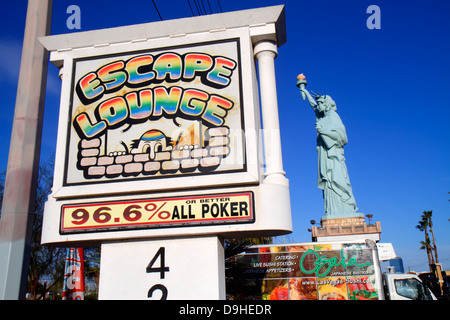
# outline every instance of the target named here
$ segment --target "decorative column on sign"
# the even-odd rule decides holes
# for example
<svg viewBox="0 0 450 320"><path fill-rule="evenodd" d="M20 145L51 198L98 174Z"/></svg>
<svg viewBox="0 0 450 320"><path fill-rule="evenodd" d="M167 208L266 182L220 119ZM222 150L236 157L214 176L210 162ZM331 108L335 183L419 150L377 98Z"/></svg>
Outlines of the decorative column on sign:
<svg viewBox="0 0 450 320"><path fill-rule="evenodd" d="M277 46L274 42L265 40L257 43L254 47L254 56L258 62L260 91L263 128L264 150L266 167L265 174L265 182L288 185L288 182L283 169L280 131L277 97L274 60L277 56Z"/></svg>

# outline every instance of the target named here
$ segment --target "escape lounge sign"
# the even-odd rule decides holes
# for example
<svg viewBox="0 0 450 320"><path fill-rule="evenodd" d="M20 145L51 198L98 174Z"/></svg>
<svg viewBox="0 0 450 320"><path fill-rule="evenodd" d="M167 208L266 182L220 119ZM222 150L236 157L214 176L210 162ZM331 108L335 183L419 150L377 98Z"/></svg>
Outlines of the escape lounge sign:
<svg viewBox="0 0 450 320"><path fill-rule="evenodd" d="M50 61L59 68L62 85L53 189L45 205L42 238L44 244L91 242L119 239L173 237L177 236L252 233L276 235L291 231L288 183L265 183L260 108L254 46L259 43L273 51L285 41L284 6L277 6L208 16L149 23L45 37L38 39L50 52Z"/></svg>
<svg viewBox="0 0 450 320"><path fill-rule="evenodd" d="M153 179L175 176L242 171L246 169L244 138L241 63L238 38L228 40L173 47L168 49L156 49L90 58L74 59L70 114L70 127L67 137L67 159L64 175L64 186L133 179Z"/></svg>

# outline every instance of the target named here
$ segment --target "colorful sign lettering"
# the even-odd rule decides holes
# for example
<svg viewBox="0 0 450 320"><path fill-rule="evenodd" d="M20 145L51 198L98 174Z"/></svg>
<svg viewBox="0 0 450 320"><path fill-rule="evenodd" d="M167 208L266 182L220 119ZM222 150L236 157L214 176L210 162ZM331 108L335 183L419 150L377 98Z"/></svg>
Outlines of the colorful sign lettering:
<svg viewBox="0 0 450 320"><path fill-rule="evenodd" d="M178 176L246 171L244 133L242 85L239 44L240 39L222 41L193 44L167 49L156 49L90 58L75 59L73 65L73 86L70 113L70 128L68 136L68 153L64 182L65 186L112 181L164 178Z"/></svg>
<svg viewBox="0 0 450 320"><path fill-rule="evenodd" d="M62 205L61 233L77 233L89 231L125 230L146 228L222 224L254 222L254 215L253 192L194 196L118 201L96 203L85 203L66 205Z"/></svg>

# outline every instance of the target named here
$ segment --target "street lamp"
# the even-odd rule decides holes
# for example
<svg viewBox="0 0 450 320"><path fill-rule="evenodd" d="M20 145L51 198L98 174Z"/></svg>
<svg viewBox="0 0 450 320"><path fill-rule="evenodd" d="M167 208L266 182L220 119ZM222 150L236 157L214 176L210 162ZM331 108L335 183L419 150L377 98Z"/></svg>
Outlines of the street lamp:
<svg viewBox="0 0 450 320"><path fill-rule="evenodd" d="M318 225L320 224L315 222L317 221L313 220L310 220L310 224L313 225ZM312 229L310 228L307 230L310 232L312 232Z"/></svg>

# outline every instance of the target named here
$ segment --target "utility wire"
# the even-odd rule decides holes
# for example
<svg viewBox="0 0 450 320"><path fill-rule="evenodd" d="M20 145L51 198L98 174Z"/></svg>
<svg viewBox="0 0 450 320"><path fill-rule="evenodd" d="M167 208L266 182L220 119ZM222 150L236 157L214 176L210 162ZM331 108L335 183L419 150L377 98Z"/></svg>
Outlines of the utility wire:
<svg viewBox="0 0 450 320"><path fill-rule="evenodd" d="M161 21L163 21L163 18L162 18L160 13L154 0L152 0L154 6L156 10Z"/></svg>
<svg viewBox="0 0 450 320"><path fill-rule="evenodd" d="M209 14L205 4L203 0L193 0L193 5L191 4L191 0L188 0L187 0L192 16L196 16L207 15ZM210 0L206 0L207 6L209 9L210 14L214 14L214 10L212 8ZM220 0L217 0L218 10L221 14L222 13L222 9L221 7Z"/></svg>
<svg viewBox="0 0 450 320"><path fill-rule="evenodd" d="M198 15L201 15L198 5L198 4L197 0L193 0L197 11Z"/></svg>
<svg viewBox="0 0 450 320"><path fill-rule="evenodd" d="M200 9L199 11L200 15L204 15L205 14L202 7L203 7L202 4L202 0L195 0L198 4L198 8Z"/></svg>
<svg viewBox="0 0 450 320"><path fill-rule="evenodd" d="M207 2L209 9L212 15L213 12L211 8L211 6L209 0L207 0Z"/></svg>
<svg viewBox="0 0 450 320"><path fill-rule="evenodd" d="M204 4L203 0L199 0L200 4L201 3L204 13L207 14L207 11Z"/></svg>
<svg viewBox="0 0 450 320"><path fill-rule="evenodd" d="M191 4L189 0L187 0L189 6L193 17L194 15L195 17L195 15L192 8Z"/></svg>

